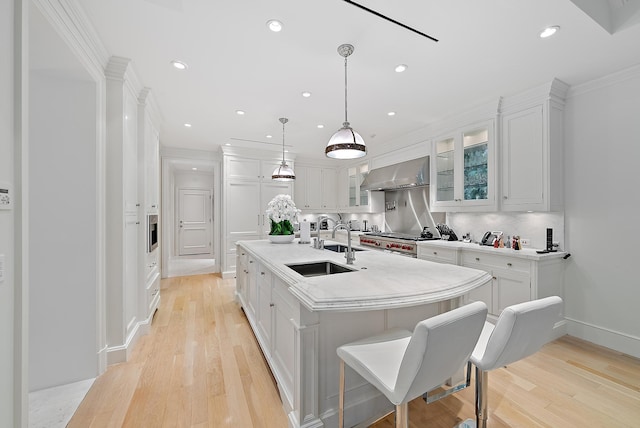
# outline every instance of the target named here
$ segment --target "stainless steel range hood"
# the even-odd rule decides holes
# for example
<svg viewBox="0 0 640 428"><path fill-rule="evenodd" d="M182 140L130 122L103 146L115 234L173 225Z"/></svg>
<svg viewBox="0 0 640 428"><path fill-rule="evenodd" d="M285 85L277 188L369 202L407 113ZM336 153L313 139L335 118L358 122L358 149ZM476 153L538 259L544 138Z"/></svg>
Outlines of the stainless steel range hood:
<svg viewBox="0 0 640 428"><path fill-rule="evenodd" d="M359 189L366 190L385 190L409 188L420 186L424 186L429 184L429 156L379 168L370 171L361 185Z"/></svg>

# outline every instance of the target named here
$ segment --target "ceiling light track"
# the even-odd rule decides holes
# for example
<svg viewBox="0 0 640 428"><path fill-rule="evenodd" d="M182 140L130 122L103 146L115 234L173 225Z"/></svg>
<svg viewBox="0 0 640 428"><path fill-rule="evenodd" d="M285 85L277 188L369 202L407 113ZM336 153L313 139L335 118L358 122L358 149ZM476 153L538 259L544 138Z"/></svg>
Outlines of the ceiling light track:
<svg viewBox="0 0 640 428"><path fill-rule="evenodd" d="M437 43L439 40L435 38L417 30L402 23L386 16L374 10L368 8L353 1L349 0L343 0L343 1L375 15L379 17L402 27L413 32L431 40Z"/></svg>

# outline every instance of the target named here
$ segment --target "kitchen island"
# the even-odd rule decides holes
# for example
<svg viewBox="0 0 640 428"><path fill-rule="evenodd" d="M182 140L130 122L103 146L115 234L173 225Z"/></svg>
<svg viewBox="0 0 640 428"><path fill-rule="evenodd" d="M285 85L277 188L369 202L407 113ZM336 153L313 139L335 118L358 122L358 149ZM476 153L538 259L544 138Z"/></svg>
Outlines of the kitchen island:
<svg viewBox="0 0 640 428"><path fill-rule="evenodd" d="M346 265L343 253L314 249L310 244L273 244L268 241L239 241L237 247L236 296L246 315L278 385L284 408L291 427L310 427L337 426L338 392L338 358L335 350L340 345L396 327L413 330L417 322L460 305L464 296L491 281L491 275L481 270L420 260L374 250L358 251L353 265ZM345 423L349 425L391 406L385 397L353 372L347 372ZM303 276L288 266L329 261L346 272L317 276Z"/></svg>

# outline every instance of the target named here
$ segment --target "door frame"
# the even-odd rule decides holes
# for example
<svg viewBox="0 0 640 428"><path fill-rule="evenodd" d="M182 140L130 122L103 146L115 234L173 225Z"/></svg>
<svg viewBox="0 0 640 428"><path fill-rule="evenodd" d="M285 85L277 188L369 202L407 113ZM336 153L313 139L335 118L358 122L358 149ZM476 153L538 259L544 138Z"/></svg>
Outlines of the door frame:
<svg viewBox="0 0 640 428"><path fill-rule="evenodd" d="M221 235L221 197L222 165L220 156L216 153L206 151L166 148L161 147L160 153L161 161L161 219L160 230L161 242L160 246L161 254L161 278L168 278L169 259L174 247L174 235L173 231L175 220L175 172L182 169L196 167L213 171L213 205L212 209L213 223L212 227L213 235L212 256L214 260L214 272L220 272L222 248Z"/></svg>

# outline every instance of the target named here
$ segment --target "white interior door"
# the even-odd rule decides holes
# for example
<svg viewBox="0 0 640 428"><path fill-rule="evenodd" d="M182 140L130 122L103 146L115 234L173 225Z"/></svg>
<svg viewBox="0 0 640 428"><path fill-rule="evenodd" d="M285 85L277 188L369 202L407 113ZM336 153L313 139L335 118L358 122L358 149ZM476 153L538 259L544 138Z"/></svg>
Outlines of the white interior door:
<svg viewBox="0 0 640 428"><path fill-rule="evenodd" d="M179 256L188 255L211 254L212 246L212 242L211 194L211 190L199 190L179 189L178 220L178 232Z"/></svg>

